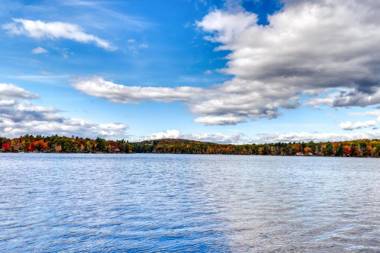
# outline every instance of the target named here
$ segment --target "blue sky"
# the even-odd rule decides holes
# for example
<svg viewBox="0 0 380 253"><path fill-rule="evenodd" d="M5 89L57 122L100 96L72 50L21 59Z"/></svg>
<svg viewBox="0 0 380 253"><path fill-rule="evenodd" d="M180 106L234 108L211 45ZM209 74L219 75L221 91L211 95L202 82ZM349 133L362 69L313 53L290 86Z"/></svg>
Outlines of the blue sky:
<svg viewBox="0 0 380 253"><path fill-rule="evenodd" d="M350 69L351 65L339 68L341 58L356 60L371 55L371 51L362 50L354 54L351 48L337 56L335 48L342 46L344 41L338 38L334 29L337 16L350 8L340 0L331 5L327 15L322 7L325 1L247 1L170 0L166 1L138 0L92 1L88 0L68 1L5 1L0 8L0 37L1 45L0 83L10 85L39 96L33 99L14 96L15 103L51 108L51 114L61 119L50 130L42 110L38 108L41 118L35 120L35 125L25 128L10 124L12 113L2 114L3 120L3 135L14 135L27 133L88 135L86 124L91 124L92 129L91 136L100 135L111 138L183 137L224 142L243 142L260 141L261 136L272 136L274 140L300 139L353 138L377 134L377 61L367 60L363 66L372 65L367 69L355 64L355 71ZM311 42L309 36L300 32L300 26L317 34L321 31L334 38L331 48L335 49L322 57L318 50L319 37ZM322 8L314 13L326 17L326 26L312 25L312 18L303 24L302 11L306 13L314 8ZM347 27L353 25L360 29L367 29L367 24L359 18L347 21ZM114 122L120 125L113 131L106 132L102 126ZM179 95L173 90L179 87L194 88ZM85 122L80 127L71 125L71 118ZM113 85L137 87L137 90L121 90ZM144 87L156 88L153 92L161 93L165 97L150 94ZM303 47L302 51L293 50L285 43L296 43L293 48ZM297 40L284 36L284 32L295 34ZM358 35L350 40L363 42L363 37ZM365 13L367 6L359 6L358 11ZM284 39L284 45L276 43L276 39ZM301 71L309 73L314 78L305 77ZM375 97L369 102L362 102L369 97ZM340 100L357 102L345 104ZM88 80L85 87L80 80ZM99 87L106 87L103 95ZM5 90L1 99L6 99ZM34 126L47 124L42 128ZM294 25L289 20L300 23ZM315 71L321 75L316 78ZM309 60L315 58L315 64Z"/></svg>

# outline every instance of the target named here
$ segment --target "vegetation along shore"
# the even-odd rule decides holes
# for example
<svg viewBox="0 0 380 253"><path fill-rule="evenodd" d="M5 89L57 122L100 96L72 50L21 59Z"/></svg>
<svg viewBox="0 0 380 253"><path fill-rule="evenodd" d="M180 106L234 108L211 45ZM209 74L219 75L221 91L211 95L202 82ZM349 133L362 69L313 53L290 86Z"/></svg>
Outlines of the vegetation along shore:
<svg viewBox="0 0 380 253"><path fill-rule="evenodd" d="M359 140L336 142L316 142L252 144L235 145L231 144L221 144L179 139L168 139L152 140L137 142L130 142L123 140L107 140L100 138L93 139L76 137L52 136L45 137L39 136L26 135L18 138L0 138L0 142L1 152L36 152L59 153L164 153L187 154L225 154L248 155L260 155L315 156L361 157L380 157L380 140Z"/></svg>

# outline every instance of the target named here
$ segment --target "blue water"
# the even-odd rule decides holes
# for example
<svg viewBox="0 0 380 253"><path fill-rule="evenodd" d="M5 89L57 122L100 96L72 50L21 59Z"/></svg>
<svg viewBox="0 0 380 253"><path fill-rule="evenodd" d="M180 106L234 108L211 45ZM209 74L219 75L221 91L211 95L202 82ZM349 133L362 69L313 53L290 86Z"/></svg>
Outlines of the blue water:
<svg viewBox="0 0 380 253"><path fill-rule="evenodd" d="M51 154L0 154L0 252L380 252L380 159L297 157L223 156L199 155L173 155L135 154L131 155Z"/></svg>

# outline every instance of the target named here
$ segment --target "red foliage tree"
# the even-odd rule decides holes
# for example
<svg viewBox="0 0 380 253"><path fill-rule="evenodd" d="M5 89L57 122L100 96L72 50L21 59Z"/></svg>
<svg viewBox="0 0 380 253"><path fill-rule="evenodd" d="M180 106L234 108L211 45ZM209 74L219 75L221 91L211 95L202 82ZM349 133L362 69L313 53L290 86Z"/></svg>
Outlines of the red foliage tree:
<svg viewBox="0 0 380 253"><path fill-rule="evenodd" d="M3 143L2 145L2 149L5 153L6 152L10 151L11 147L11 143L9 142L5 142L7 143Z"/></svg>

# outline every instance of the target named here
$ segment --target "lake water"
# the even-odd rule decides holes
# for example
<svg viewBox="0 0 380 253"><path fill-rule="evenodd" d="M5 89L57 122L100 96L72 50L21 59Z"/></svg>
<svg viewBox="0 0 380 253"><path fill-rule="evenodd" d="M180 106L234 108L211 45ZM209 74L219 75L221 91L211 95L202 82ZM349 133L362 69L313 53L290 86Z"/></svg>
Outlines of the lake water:
<svg viewBox="0 0 380 253"><path fill-rule="evenodd" d="M60 154L0 154L0 252L380 252L380 159L297 157L194 155L165 155L143 154L122 155Z"/></svg>

